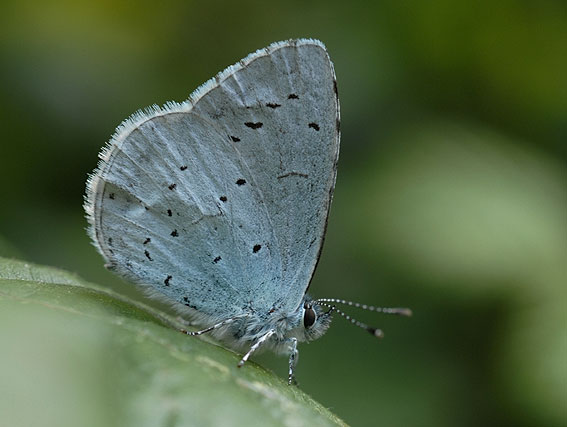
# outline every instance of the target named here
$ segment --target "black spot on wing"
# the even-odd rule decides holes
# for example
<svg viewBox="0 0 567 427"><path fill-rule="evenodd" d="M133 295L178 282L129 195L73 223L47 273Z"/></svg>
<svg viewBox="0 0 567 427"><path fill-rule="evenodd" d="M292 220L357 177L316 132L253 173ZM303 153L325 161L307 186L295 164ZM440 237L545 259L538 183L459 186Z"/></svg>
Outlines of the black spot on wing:
<svg viewBox="0 0 567 427"><path fill-rule="evenodd" d="M263 125L263 123L261 122L245 122L244 125L252 129L258 129L262 127Z"/></svg>
<svg viewBox="0 0 567 427"><path fill-rule="evenodd" d="M309 176L309 175L304 173L293 171L284 174L277 177L278 180L292 176L296 176L304 178L308 178Z"/></svg>
<svg viewBox="0 0 567 427"><path fill-rule="evenodd" d="M190 299L189 301L188 297L184 296L183 299L183 304L187 306L196 310L197 310L197 307L194 305L190 304Z"/></svg>

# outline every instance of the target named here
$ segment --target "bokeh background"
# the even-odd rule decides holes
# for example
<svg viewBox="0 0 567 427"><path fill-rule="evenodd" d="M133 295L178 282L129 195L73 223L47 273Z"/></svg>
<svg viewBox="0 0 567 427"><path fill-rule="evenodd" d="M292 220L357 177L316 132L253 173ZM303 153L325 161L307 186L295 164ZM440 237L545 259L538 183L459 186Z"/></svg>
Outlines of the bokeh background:
<svg viewBox="0 0 567 427"><path fill-rule="evenodd" d="M567 5L561 1L328 1L176 1L97 2L17 0L0 4L0 242L1 252L76 272L82 277L143 299L133 288L109 274L86 236L82 205L86 176L96 165L99 150L122 120L141 107L185 99L199 84L252 51L278 40L299 37L320 38L327 46L337 71L342 115L342 146L338 179L325 248L311 290L317 297L337 297L386 306L411 306L414 318L390 318L370 313L350 313L386 331L381 343L339 318L323 339L301 347L298 371L301 387L352 425L425 426L567 426L567 147ZM287 359L264 355L256 359L285 378Z"/></svg>

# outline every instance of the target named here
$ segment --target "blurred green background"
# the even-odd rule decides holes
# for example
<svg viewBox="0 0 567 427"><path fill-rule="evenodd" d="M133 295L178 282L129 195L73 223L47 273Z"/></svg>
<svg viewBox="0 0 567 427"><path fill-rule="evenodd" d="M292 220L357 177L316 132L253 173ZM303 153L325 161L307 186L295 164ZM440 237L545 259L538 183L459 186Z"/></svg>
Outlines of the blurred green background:
<svg viewBox="0 0 567 427"><path fill-rule="evenodd" d="M316 296L345 298L376 305L412 307L414 318L392 318L354 311L350 314L385 330L386 337L380 343L338 318L326 336L311 345L300 346L299 386L352 425L425 426L566 426L567 418L567 5L560 1L360 1L212 2L180 1L95 2L19 0L0 5L0 118L2 129L0 157L0 246L3 253L73 271L85 278L143 299L137 291L104 270L103 262L86 237L82 203L86 176L96 165L99 150L122 120L141 107L185 99L199 84L252 51L278 40L300 37L320 38L327 46L336 68L342 111L342 146L338 179L325 248L310 292ZM287 359L264 355L256 359L285 378Z"/></svg>

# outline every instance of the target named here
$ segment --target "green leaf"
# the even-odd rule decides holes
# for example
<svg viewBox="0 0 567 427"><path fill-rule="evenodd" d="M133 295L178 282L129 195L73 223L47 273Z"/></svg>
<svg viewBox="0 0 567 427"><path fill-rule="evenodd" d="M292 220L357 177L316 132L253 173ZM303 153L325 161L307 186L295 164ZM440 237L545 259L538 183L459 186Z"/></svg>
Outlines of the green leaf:
<svg viewBox="0 0 567 427"><path fill-rule="evenodd" d="M296 387L287 385L285 381L252 362L238 370L238 355L203 339L189 337L178 332L184 326L180 320L128 299L61 270L0 258L0 418L3 425L82 426L156 426L259 425L284 426L307 425L312 426L345 425L342 421Z"/></svg>

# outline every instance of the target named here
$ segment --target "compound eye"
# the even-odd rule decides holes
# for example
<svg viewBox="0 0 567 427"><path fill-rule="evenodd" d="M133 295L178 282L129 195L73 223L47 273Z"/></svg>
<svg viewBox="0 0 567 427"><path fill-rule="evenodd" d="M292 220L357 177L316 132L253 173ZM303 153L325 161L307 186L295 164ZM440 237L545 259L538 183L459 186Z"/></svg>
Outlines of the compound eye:
<svg viewBox="0 0 567 427"><path fill-rule="evenodd" d="M316 319L316 314L312 307L307 305L304 308L304 317L303 321L304 325L305 328L309 328L315 323Z"/></svg>

